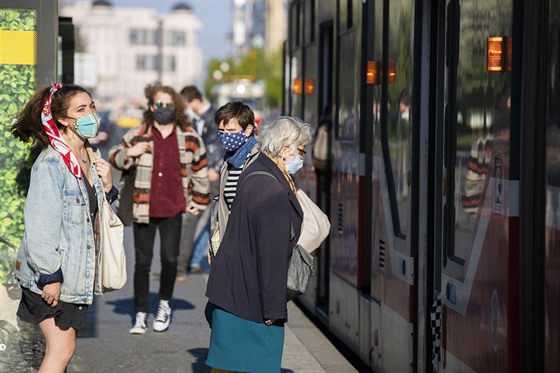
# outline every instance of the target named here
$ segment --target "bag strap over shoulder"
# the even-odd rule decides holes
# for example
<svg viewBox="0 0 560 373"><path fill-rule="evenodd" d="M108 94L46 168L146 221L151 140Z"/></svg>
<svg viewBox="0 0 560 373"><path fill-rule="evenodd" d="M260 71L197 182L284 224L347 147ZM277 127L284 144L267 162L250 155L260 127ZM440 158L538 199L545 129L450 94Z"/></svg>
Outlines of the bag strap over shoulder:
<svg viewBox="0 0 560 373"><path fill-rule="evenodd" d="M278 180L272 173L265 171L254 171L250 173L249 173L241 183L242 184L238 185L238 190L240 190L242 186L247 179L252 176L261 175L265 175L270 177L273 178L278 181ZM295 240L295 233L292 222L291 224L291 235L290 240L293 241Z"/></svg>
<svg viewBox="0 0 560 373"><path fill-rule="evenodd" d="M237 190L240 190L245 181L252 176L261 175L265 175L273 178L278 181L278 180L272 173L265 171L253 171L248 174L237 188Z"/></svg>

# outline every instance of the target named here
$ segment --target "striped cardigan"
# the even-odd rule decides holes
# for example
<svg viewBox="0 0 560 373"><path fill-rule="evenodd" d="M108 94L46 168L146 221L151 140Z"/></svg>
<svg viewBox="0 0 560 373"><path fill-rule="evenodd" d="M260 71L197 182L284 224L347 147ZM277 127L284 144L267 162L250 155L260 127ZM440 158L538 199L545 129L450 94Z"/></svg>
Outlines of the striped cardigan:
<svg viewBox="0 0 560 373"><path fill-rule="evenodd" d="M134 185L133 204L133 221L137 223L149 223L149 201L152 175L153 153L152 127L145 123L129 130L124 136L120 144L113 147L109 152L109 161L117 170L124 170L136 165L137 169ZM206 154L203 142L199 135L191 128L181 129L176 126L176 133L178 141L183 189L187 203L187 207L191 206L205 211L209 202L209 185ZM133 160L129 158L125 162L125 149L143 141L151 142L147 152Z"/></svg>

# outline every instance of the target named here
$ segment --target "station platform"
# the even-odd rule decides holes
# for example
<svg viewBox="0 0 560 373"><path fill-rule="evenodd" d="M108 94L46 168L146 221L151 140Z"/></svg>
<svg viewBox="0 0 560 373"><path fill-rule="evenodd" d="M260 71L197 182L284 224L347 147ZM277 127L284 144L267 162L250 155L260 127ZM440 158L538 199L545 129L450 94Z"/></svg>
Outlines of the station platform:
<svg viewBox="0 0 560 373"><path fill-rule="evenodd" d="M207 300L205 293L208 274L193 274L188 276L186 281L176 282L174 296L170 304L173 311L171 325L166 332L153 332L152 325L158 301L157 293L159 286L159 248L155 249L150 288L151 311L148 322L149 328L145 335L129 335L134 315L132 284L134 263L131 228L125 228L125 244L127 255L128 282L122 290L106 294L97 298L89 310L87 328L79 332L76 352L68 368L68 372L92 372L96 373L109 372L209 372L210 368L205 363L210 337L210 330L204 316L204 309ZM289 319L285 331L285 343L282 364L282 372L355 372L356 370L350 363L296 305L291 302L288 307Z"/></svg>

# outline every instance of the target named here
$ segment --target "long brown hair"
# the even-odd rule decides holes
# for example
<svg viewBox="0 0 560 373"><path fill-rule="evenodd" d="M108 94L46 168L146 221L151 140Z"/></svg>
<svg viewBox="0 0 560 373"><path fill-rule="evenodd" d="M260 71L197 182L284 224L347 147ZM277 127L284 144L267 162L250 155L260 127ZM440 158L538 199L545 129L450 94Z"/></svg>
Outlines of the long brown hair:
<svg viewBox="0 0 560 373"><path fill-rule="evenodd" d="M15 123L11 126L11 131L14 136L24 142L29 142L40 145L44 150L49 144L49 140L42 123L41 114L44 105L50 94L50 86L37 91L31 99L27 103L23 110L17 115ZM82 87L77 85L64 85L53 94L50 108L53 118L56 122L59 129L65 127L56 119L66 117L68 112L70 99L78 93L86 93L91 97L90 93Z"/></svg>
<svg viewBox="0 0 560 373"><path fill-rule="evenodd" d="M144 111L143 116L146 123L152 125L154 121L153 113L150 109L151 105L155 105L154 98L157 92L161 92L169 94L172 97L174 117L173 123L182 129L186 129L191 124L188 118L185 114L185 110L184 101L180 95L172 88L158 83L145 86L145 96L148 100L148 108Z"/></svg>

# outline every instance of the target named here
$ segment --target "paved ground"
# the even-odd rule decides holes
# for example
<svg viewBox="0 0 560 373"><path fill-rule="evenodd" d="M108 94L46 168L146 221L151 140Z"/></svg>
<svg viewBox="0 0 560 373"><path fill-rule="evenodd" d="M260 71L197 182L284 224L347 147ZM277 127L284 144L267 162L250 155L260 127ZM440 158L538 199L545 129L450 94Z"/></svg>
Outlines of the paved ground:
<svg viewBox="0 0 560 373"><path fill-rule="evenodd" d="M134 317L132 280L134 260L131 228L125 228L125 246L127 253L128 275L129 281L122 290L107 294L103 298L98 297L88 311L88 327L79 333L76 352L68 368L68 372L108 373L171 372L210 372L205 364L210 332L203 313L206 302L205 293L207 274L190 275L186 281L176 283L174 298L171 303L173 317L169 330L163 333L152 332L151 327L157 305L157 294L159 283L157 276L152 276L150 292L152 308L149 320L150 330L142 336L128 334ZM295 304L289 303L289 322L286 328L285 344L281 372L355 372L356 370L315 326L305 316ZM41 361L44 344L41 333L32 327L20 324L16 329L15 310L17 306L17 298L9 298L4 288L0 287L0 366L0 373L35 372ZM156 244L152 269L154 273L159 273L159 245ZM118 183L119 173L114 172L114 184ZM108 144L102 149L105 153L112 143Z"/></svg>
<svg viewBox="0 0 560 373"><path fill-rule="evenodd" d="M186 281L176 283L174 298L171 303L173 318L169 330L163 333L152 332L151 327L157 305L157 291L159 284L157 276L152 276L150 292L152 308L149 320L150 329L144 336L130 335L129 331L134 315L132 293L133 251L132 246L131 231L129 227L125 230L129 281L123 290L107 294L102 298L97 298L89 313L88 328L79 334L77 350L67 372L209 372L210 370L205 364L210 332L203 312L206 301L205 292L207 275L203 274L190 275ZM351 372L355 370L312 323L303 314L295 304L289 304L289 322L286 328L285 346L282 367L282 372ZM155 255L152 271L159 272L159 256Z"/></svg>

